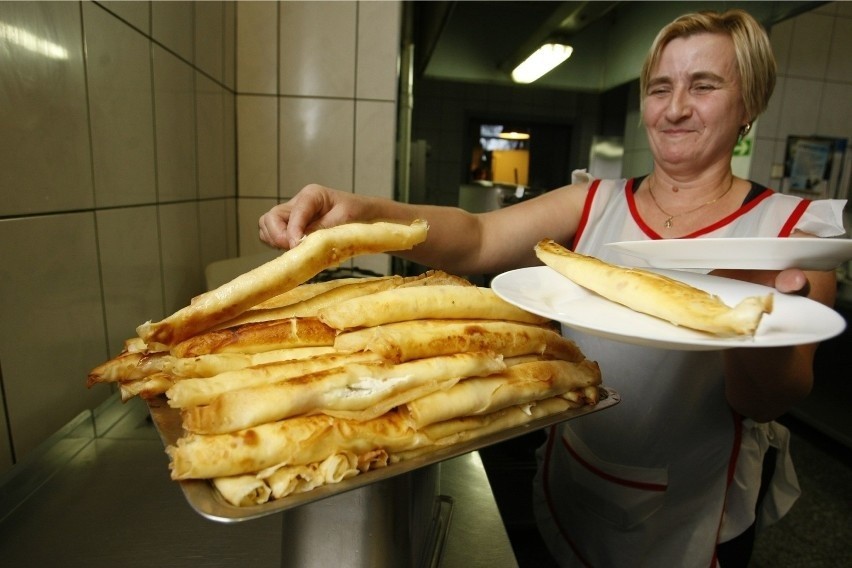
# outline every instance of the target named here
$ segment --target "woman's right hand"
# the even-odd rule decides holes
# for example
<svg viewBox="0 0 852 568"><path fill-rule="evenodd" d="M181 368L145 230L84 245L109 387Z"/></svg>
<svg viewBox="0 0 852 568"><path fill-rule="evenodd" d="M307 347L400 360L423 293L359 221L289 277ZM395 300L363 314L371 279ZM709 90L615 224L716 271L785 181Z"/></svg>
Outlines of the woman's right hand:
<svg viewBox="0 0 852 568"><path fill-rule="evenodd" d="M327 228L353 221L362 220L368 198L314 184L305 187L287 202L277 205L261 216L259 220L259 236L262 241L274 247L282 249L290 249L296 246L305 235L318 229Z"/></svg>

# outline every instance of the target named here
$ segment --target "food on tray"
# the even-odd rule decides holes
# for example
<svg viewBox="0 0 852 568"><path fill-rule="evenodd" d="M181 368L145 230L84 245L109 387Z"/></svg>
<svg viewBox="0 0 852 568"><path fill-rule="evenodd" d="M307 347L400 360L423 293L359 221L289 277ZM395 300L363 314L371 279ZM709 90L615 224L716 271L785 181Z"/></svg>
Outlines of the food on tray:
<svg viewBox="0 0 852 568"><path fill-rule="evenodd" d="M406 287L390 289L324 307L316 314L320 320L330 326L340 330L363 327L371 327L396 322L425 319L442 319L453 318L506 320L540 324L546 323L548 319L518 308L502 300L491 289L472 286L443 285L439 286Z"/></svg>
<svg viewBox="0 0 852 568"><path fill-rule="evenodd" d="M254 306L309 280L325 269L336 266L348 259L358 255L410 249L426 239L427 222L415 219L410 225L383 222L346 224L312 233L304 237L298 245L272 260L215 289L198 296L187 306L158 322L146 322L137 328L138 335L150 345L161 344L170 347L185 339L239 315Z"/></svg>
<svg viewBox="0 0 852 568"><path fill-rule="evenodd" d="M173 480L206 479L224 500L235 506L256 505L326 485L559 412L598 402L601 376L597 363L587 360L573 342L559 335L555 323L502 301L490 289L474 286L468 280L436 270L412 277L393 276L310 283L317 271L359 253L408 249L425 238L425 224L417 221L410 226L381 223L344 226L314 232L283 256L191 300L190 305L156 324L143 324L121 354L91 370L87 386L103 383L118 385L123 401L138 395L161 409L171 407L180 435L166 448Z"/></svg>
<svg viewBox="0 0 852 568"><path fill-rule="evenodd" d="M555 270L575 283L596 293L603 297L639 312L654 316L677 325L721 336L754 335L763 315L772 311L773 295L747 297L734 307L729 307L718 297L679 281L650 271L613 265L592 257L576 253L546 238L534 247L538 258Z"/></svg>
<svg viewBox="0 0 852 568"><path fill-rule="evenodd" d="M380 354L387 359L403 361L424 357L467 351L493 350L509 357L534 353L578 362L584 357L575 344L550 327L497 320L462 320L440 319L436 320L419 320L395 323L345 332L336 337L334 345L337 350L347 352L366 350Z"/></svg>

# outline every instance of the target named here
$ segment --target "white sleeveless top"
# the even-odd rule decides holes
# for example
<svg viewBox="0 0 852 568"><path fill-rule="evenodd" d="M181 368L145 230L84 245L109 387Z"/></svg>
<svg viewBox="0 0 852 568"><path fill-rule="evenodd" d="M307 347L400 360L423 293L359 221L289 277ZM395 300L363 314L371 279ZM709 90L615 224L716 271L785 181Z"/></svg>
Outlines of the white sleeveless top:
<svg viewBox="0 0 852 568"><path fill-rule="evenodd" d="M777 423L757 424L736 415L726 402L720 352L667 350L614 342L564 328L563 333L575 340L588 358L599 362L605 384L619 392L622 401L612 408L551 427L546 444L538 450L539 468L535 483L535 511L538 524L552 554L565 566L632 567L647 566L714 567L716 544L734 538L753 523L762 456L769 444L782 448L770 510L783 517L798 495L798 485L786 449L788 432ZM843 200L810 201L766 189L730 216L689 237L786 237L796 229L824 237L842 234ZM643 266L642 261L601 246L608 242L662 238L643 222L636 209L633 194L634 180L593 181L573 249L620 265Z"/></svg>

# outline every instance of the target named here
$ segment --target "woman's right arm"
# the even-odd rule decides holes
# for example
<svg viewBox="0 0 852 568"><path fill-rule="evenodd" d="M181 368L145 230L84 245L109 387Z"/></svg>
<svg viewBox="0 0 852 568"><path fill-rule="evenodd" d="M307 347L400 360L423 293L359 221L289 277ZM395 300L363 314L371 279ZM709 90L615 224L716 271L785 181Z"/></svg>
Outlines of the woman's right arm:
<svg viewBox="0 0 852 568"><path fill-rule="evenodd" d="M352 194L317 185L308 185L289 201L274 207L259 219L259 233L261 240L276 248L289 249L296 245L304 235L316 230L350 222L365 222L381 220L409 223L415 219L424 219L430 225L427 240L410 251L398 252L400 256L429 267L442 269L455 274L484 274L537 264L533 247L543 237L566 243L572 237L578 223L587 186L567 186L547 193L537 198L483 214L474 214L455 207L409 204L378 197Z"/></svg>

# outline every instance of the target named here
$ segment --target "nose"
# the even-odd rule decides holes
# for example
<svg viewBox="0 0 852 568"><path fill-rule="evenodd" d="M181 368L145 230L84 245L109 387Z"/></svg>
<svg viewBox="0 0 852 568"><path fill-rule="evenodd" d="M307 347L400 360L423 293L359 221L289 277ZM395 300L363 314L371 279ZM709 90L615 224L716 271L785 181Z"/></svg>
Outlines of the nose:
<svg viewBox="0 0 852 568"><path fill-rule="evenodd" d="M691 114L692 107L687 89L675 87L672 92L666 110L666 118L670 121L674 122Z"/></svg>

